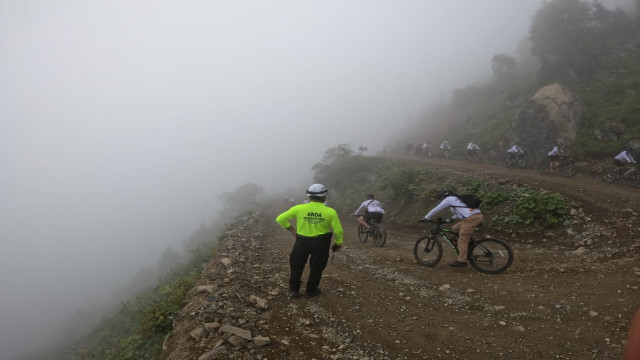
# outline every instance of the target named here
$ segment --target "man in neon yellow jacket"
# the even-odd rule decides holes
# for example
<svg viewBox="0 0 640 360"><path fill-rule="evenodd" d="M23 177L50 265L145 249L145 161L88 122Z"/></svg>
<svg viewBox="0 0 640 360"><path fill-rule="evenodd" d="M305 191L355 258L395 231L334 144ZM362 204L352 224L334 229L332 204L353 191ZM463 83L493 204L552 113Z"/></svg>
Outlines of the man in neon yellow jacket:
<svg viewBox="0 0 640 360"><path fill-rule="evenodd" d="M330 248L337 252L341 249L343 241L343 230L336 211L324 205L328 191L322 184L312 184L307 191L310 202L294 206L277 217L276 221L279 225L288 230L295 236L295 242L290 255L290 276L289 280L290 290L289 294L291 298L299 296L302 274L308 259L310 270L306 286L306 294L311 297L318 295L321 291L318 287L324 269L328 262ZM297 230L288 220L296 219ZM335 243L331 248L331 239L335 234ZM329 230L333 228L333 233Z"/></svg>

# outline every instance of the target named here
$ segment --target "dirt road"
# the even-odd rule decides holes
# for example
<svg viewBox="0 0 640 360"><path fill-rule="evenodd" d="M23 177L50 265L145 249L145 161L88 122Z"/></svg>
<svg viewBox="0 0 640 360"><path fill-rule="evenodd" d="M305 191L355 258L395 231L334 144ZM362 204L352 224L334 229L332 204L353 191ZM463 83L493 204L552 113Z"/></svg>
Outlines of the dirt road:
<svg viewBox="0 0 640 360"><path fill-rule="evenodd" d="M506 169L489 165L430 160L429 167L447 167L442 171L466 171L493 181L508 181L563 193L582 205L583 211L563 227L505 237L515 251L515 262L505 274L483 275L470 268L450 268L446 264L454 259L453 250L447 248L440 264L433 268L421 267L415 261L412 253L414 241L427 230L427 225L400 225L384 222L389 234L387 244L381 248L357 241L355 218L344 214L345 246L328 265L321 284L323 294L314 298L289 299L287 295L288 257L293 241L291 235L275 226L272 214L264 213L227 232L220 254L208 265L200 285L210 285L215 290L195 292L176 320L174 331L166 342L165 359L532 359L620 359L632 315L640 305L640 251L637 226L640 200L639 190L585 177L565 178L555 174L543 175L534 171ZM239 335L220 330L226 324L246 330L266 341L238 340ZM266 301L266 305L249 301L251 295ZM194 329L205 329L194 335Z"/></svg>

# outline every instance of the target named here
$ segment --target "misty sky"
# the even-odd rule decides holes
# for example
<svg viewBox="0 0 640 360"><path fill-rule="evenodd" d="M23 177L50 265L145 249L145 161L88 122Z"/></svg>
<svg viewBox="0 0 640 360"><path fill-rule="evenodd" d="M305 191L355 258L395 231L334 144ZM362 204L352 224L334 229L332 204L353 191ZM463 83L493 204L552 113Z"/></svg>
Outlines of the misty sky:
<svg viewBox="0 0 640 360"><path fill-rule="evenodd" d="M254 1L0 0L0 289L0 348L9 359L52 332L58 319L89 303L108 302L110 291L128 284L131 275L144 266L154 266L160 254L168 245L177 248L202 222L211 223L219 208L218 195L252 181L272 192L295 187L301 197L311 177L310 169L328 148L344 143L368 146L372 153L382 150L391 134L408 126L430 102L490 74L492 55L513 52L527 34L531 18L543 1L539 0Z"/></svg>

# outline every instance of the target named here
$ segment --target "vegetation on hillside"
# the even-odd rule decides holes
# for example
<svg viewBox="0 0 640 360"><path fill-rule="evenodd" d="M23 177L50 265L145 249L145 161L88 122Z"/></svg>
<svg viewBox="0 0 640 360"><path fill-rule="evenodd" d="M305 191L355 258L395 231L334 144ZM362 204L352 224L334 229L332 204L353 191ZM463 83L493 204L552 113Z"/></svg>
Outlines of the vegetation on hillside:
<svg viewBox="0 0 640 360"><path fill-rule="evenodd" d="M193 256L190 262L177 268L170 274L161 279L156 287L143 291L129 301L123 302L121 308L101 323L77 345L72 347L69 358L74 360L87 359L113 360L140 359L153 359L157 357L162 349L162 342L172 328L172 318L180 309L186 294L200 277L203 264L207 262L211 254L211 250L206 250L204 247L192 252Z"/></svg>
<svg viewBox="0 0 640 360"><path fill-rule="evenodd" d="M560 224L567 216L571 208L577 206L559 194L547 192L529 187L486 182L482 179L466 175L454 175L431 169L422 163L405 160L354 155L344 144L327 151L323 161L313 166L316 170L315 181L325 184L333 195L329 200L330 204L341 213L352 213L364 199L367 193L375 193L377 199L381 200L388 215L392 217L394 222L403 223L412 223L425 215L427 210L438 203L432 196L441 189L451 189L457 193L474 193L484 200L480 208L484 210L491 210L492 218L486 220L498 226L513 224L552 226Z"/></svg>
<svg viewBox="0 0 640 360"><path fill-rule="evenodd" d="M463 157L467 142L474 140L483 149L505 150L514 139L508 138L515 118L532 96L543 86L558 83L568 88L579 97L585 106L577 136L571 143L571 152L577 159L609 157L622 149L624 144L632 143L640 148L640 64L637 60L640 56L640 3L635 13L607 9L597 1L571 0L553 0L544 3L532 19L529 33L515 55L497 53L491 60L492 80L484 84L476 84L452 91L450 102L432 106L424 116L422 124L411 130L411 134L395 145L394 152L404 152L406 144L429 140L437 146L441 140L447 139L452 146L452 156ZM551 143L556 139L547 139Z"/></svg>
<svg viewBox="0 0 640 360"><path fill-rule="evenodd" d="M133 298L122 303L119 309L105 319L77 344L72 347L68 355L64 357L76 360L94 359L107 360L124 360L157 359L161 353L163 340L173 327L172 321L174 316L181 308L187 292L192 289L196 282L200 278L203 266L216 251L217 237L220 232L218 226L210 227L202 225L188 240L185 245L191 253L190 260L177 266L168 274L159 278L155 286L142 290ZM219 222L233 220L250 210L256 209L264 194L264 189L259 185L248 183L238 187L235 191L222 194L220 199L224 207L220 214Z"/></svg>

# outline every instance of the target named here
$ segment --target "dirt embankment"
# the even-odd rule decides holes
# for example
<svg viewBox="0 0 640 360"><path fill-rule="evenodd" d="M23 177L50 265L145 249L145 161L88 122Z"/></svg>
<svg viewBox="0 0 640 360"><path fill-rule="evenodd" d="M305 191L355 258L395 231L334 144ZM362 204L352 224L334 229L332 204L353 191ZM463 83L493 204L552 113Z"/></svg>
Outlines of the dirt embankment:
<svg viewBox="0 0 640 360"><path fill-rule="evenodd" d="M424 225L402 226L385 221L389 235L387 244L381 248L357 241L355 219L345 213L342 217L346 233L344 249L329 262L321 284L324 293L314 298L288 299L288 255L294 239L274 223L274 214L261 212L240 221L226 231L218 253L206 267L203 277L174 321L174 329L165 342L164 359L514 359L620 359L632 315L640 304L640 254L637 225L640 202L638 189L609 184L587 177L564 178L556 174L544 175L532 171L506 169L488 165L433 161L428 164L443 171L463 171L495 181L507 181L560 192L581 204L582 212L576 212L565 226L548 230L511 235L491 233L508 241L515 251L515 262L505 274L484 276L470 268L450 268L446 264L455 257L451 249L446 249L443 260L434 268L420 267L413 258L413 244L428 228Z"/></svg>

